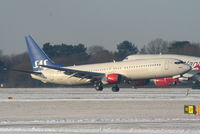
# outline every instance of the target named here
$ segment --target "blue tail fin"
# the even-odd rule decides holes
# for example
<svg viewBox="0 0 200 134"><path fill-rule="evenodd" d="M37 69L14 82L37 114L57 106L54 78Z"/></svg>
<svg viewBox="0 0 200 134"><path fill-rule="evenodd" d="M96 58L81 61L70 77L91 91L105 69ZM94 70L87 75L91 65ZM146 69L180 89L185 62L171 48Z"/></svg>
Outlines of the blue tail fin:
<svg viewBox="0 0 200 134"><path fill-rule="evenodd" d="M45 53L37 44L30 35L25 37L26 43L28 50L29 58L30 58L33 69L33 71L39 71L44 69L44 68L38 65L42 65L55 66L55 63L52 61L50 59Z"/></svg>

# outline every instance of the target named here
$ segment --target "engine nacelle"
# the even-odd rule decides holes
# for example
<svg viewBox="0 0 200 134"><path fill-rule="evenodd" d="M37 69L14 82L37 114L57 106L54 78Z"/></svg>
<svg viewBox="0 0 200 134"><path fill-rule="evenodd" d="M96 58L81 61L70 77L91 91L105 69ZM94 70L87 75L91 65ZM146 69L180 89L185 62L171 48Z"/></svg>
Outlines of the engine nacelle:
<svg viewBox="0 0 200 134"><path fill-rule="evenodd" d="M117 83L121 81L121 75L114 73L112 74L108 74L106 77L106 81L108 84L112 84Z"/></svg>
<svg viewBox="0 0 200 134"><path fill-rule="evenodd" d="M178 83L180 81L176 78L169 77L165 78L162 78L154 79L154 84L157 86L165 86L174 85Z"/></svg>
<svg viewBox="0 0 200 134"><path fill-rule="evenodd" d="M200 70L200 65L199 64L193 67L193 68L197 70Z"/></svg>

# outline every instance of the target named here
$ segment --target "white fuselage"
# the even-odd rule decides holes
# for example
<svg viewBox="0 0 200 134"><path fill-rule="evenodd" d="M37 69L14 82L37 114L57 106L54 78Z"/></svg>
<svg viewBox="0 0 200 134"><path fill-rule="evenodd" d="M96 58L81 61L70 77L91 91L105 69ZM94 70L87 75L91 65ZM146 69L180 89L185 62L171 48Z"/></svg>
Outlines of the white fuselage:
<svg viewBox="0 0 200 134"><path fill-rule="evenodd" d="M183 77L179 80L182 81L181 79L183 79L183 81L187 80L192 77L199 73L200 73L199 67L198 69L197 66L200 66L200 57L190 56L183 55L169 54L165 54L161 55L163 54L158 55L152 54L145 54L141 55L131 55L125 58L123 61L132 61L144 59L152 59L167 58L171 58L178 59L184 61L187 65L191 66L192 69L183 75Z"/></svg>
<svg viewBox="0 0 200 134"><path fill-rule="evenodd" d="M106 79L106 75L116 73L125 77L129 79L136 80L144 79L159 78L172 76L182 74L190 70L190 66L189 66L185 64L175 64L175 62L179 62L179 60L173 59L149 59L145 60L137 60L131 61L113 62L96 64L92 64L75 66L72 66L64 67L70 69L86 71L91 72L105 73L105 77ZM67 75L62 71L61 71L50 69L45 68L44 70L40 71L43 75L42 77L39 75L31 74L32 77L41 81L46 82L61 84L71 85L80 84L85 84L90 83L90 79L73 77L75 76L71 75ZM103 84L107 84L105 80Z"/></svg>
<svg viewBox="0 0 200 134"><path fill-rule="evenodd" d="M126 57L123 61L134 60L149 59L164 58L169 58L178 59L183 61L187 64L191 66L192 68L198 65L200 65L200 57L190 56L183 55L169 54L162 54L158 55L152 54L144 54L140 55L131 55Z"/></svg>

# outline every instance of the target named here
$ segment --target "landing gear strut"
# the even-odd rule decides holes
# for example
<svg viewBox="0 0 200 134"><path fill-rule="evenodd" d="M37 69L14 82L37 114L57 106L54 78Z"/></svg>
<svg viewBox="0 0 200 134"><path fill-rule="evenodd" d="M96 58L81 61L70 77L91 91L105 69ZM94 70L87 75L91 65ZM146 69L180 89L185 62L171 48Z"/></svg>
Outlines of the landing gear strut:
<svg viewBox="0 0 200 134"><path fill-rule="evenodd" d="M94 86L97 92L98 91L103 91L103 86L102 82L96 82L94 85Z"/></svg>
<svg viewBox="0 0 200 134"><path fill-rule="evenodd" d="M119 88L117 84L116 85L112 87L112 91L115 92L119 92Z"/></svg>

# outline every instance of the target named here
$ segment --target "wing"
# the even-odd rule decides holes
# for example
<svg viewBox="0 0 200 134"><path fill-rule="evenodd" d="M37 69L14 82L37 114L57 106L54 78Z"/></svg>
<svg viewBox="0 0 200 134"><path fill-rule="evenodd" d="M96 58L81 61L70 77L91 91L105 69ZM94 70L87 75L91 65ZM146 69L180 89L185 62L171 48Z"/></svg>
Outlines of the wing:
<svg viewBox="0 0 200 134"><path fill-rule="evenodd" d="M83 78L92 79L90 80L100 79L106 75L104 73L100 73L85 71L72 69L59 67L51 66L44 65L40 65L40 66L56 70L63 71L65 71L63 72L67 75L70 75L74 77Z"/></svg>
<svg viewBox="0 0 200 134"><path fill-rule="evenodd" d="M196 76L194 75L199 75L200 74L200 70L192 70L182 75L185 77L190 78Z"/></svg>

